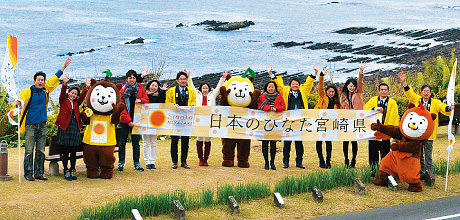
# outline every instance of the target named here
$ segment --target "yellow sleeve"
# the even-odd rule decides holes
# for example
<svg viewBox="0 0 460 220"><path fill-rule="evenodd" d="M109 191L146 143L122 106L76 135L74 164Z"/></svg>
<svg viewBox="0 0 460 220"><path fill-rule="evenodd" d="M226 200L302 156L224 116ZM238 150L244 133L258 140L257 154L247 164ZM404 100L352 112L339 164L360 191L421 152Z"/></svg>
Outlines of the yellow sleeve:
<svg viewBox="0 0 460 220"><path fill-rule="evenodd" d="M286 85L285 87L282 77L279 75L277 76L276 77L276 78L270 80L273 81L274 81L278 88L278 92L280 92L280 93L284 90L285 90Z"/></svg>
<svg viewBox="0 0 460 220"><path fill-rule="evenodd" d="M446 107L448 106L447 104L443 103L439 100L435 99L432 99L432 105L435 104L436 106L437 112L440 113L445 114L443 115L450 116L451 114L451 112L446 111Z"/></svg>
<svg viewBox="0 0 460 220"><path fill-rule="evenodd" d="M306 95L310 94L311 91L313 87L315 79L313 78L309 75L306 80L304 84L305 85L300 86L299 91L300 89L301 93L305 94Z"/></svg>
<svg viewBox="0 0 460 220"><path fill-rule="evenodd" d="M375 97L377 96L373 97L364 105L363 110L371 110L376 107L377 107L377 97Z"/></svg>
<svg viewBox="0 0 460 220"><path fill-rule="evenodd" d="M45 84L45 89L47 90L51 93L60 83L59 78L55 75L53 75Z"/></svg>
<svg viewBox="0 0 460 220"><path fill-rule="evenodd" d="M419 103L418 102L421 98L421 96L416 94L413 90L414 89L410 86L409 85L410 89L408 91L404 91L404 93L409 100L409 102L414 104L415 106L419 106Z"/></svg>
<svg viewBox="0 0 460 220"><path fill-rule="evenodd" d="M168 89L166 93L166 98L165 103L168 104L174 104L172 105L176 104L175 101L175 96L174 98L175 92L175 87L171 87L173 88Z"/></svg>
<svg viewBox="0 0 460 220"><path fill-rule="evenodd" d="M325 97L326 95L326 93L324 89L324 76L321 76L320 74L319 78L318 87L318 91L319 97Z"/></svg>

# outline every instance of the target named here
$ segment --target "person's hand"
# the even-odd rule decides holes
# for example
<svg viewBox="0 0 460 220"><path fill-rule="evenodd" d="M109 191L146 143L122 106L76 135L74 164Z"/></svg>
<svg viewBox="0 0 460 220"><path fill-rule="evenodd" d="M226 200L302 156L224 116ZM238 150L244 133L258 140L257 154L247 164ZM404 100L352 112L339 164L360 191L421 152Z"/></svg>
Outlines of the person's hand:
<svg viewBox="0 0 460 220"><path fill-rule="evenodd" d="M141 99L137 99L136 98L135 103L141 103Z"/></svg>
<svg viewBox="0 0 460 220"><path fill-rule="evenodd" d="M71 62L71 58L67 58L62 68L61 67L61 71L63 71L69 66Z"/></svg>
<svg viewBox="0 0 460 220"><path fill-rule="evenodd" d="M315 75L317 75L318 71L319 71L316 64L313 64L313 68L315 72Z"/></svg>
<svg viewBox="0 0 460 220"><path fill-rule="evenodd" d="M453 110L455 108L455 104L453 102L449 107L450 110Z"/></svg>
<svg viewBox="0 0 460 220"><path fill-rule="evenodd" d="M383 114L383 107L375 107L374 110L377 111L378 111Z"/></svg>
<svg viewBox="0 0 460 220"><path fill-rule="evenodd" d="M361 62L359 66L358 64L358 68L360 69L360 73L363 73L365 68L367 67L367 63L365 62Z"/></svg>
<svg viewBox="0 0 460 220"><path fill-rule="evenodd" d="M181 107L177 104L173 104L177 107Z"/></svg>
<svg viewBox="0 0 460 220"><path fill-rule="evenodd" d="M398 73L398 77L399 77L402 83L402 84L404 87L407 86L406 76L404 72L402 71Z"/></svg>
<svg viewBox="0 0 460 220"><path fill-rule="evenodd" d="M226 72L223 72L222 78L224 78L225 79L228 75L228 70L224 71Z"/></svg>
<svg viewBox="0 0 460 220"><path fill-rule="evenodd" d="M134 127L134 124L131 122L129 122L128 125L129 126L132 128Z"/></svg>
<svg viewBox="0 0 460 220"><path fill-rule="evenodd" d="M190 78L190 72L185 69L184 68L184 72L187 74L187 78Z"/></svg>
<svg viewBox="0 0 460 220"><path fill-rule="evenodd" d="M270 64L267 68L267 71L270 77L271 77L273 73L272 72L272 67Z"/></svg>
<svg viewBox="0 0 460 220"><path fill-rule="evenodd" d="M276 112L276 108L272 107L271 106L271 111L272 111Z"/></svg>
<svg viewBox="0 0 460 220"><path fill-rule="evenodd" d="M328 71L327 67L323 67L322 72L323 76L324 74L325 76Z"/></svg>
<svg viewBox="0 0 460 220"><path fill-rule="evenodd" d="M162 87L159 89L163 90L167 90L168 88L168 84L164 83Z"/></svg>
<svg viewBox="0 0 460 220"><path fill-rule="evenodd" d="M70 75L66 73L66 74L63 75L63 80L62 78L63 84L63 85L67 85L68 81L70 80L69 76Z"/></svg>
<svg viewBox="0 0 460 220"><path fill-rule="evenodd" d="M89 78L85 78L85 84L88 89L91 85L91 79Z"/></svg>
<svg viewBox="0 0 460 220"><path fill-rule="evenodd" d="M148 75L149 70L147 68L143 68L142 70L141 68L141 77L143 78L147 75Z"/></svg>

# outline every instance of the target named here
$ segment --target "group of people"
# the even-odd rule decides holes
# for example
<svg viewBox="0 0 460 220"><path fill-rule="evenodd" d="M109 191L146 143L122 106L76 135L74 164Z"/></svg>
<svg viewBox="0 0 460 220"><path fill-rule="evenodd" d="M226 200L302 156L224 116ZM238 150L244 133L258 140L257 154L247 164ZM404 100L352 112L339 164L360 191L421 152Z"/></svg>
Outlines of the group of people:
<svg viewBox="0 0 460 220"><path fill-rule="evenodd" d="M372 98L365 104L363 100L363 80L366 63L360 63L358 78L350 78L345 82L340 95L337 86L332 84L325 86L324 79L329 70L325 67L321 71L313 64L314 74L309 75L303 85L298 78L292 78L286 86L281 76L272 74L272 67L268 66L268 74L271 79L264 87L258 101L258 110L280 112L285 110L308 109L307 96L311 91L319 71L318 90L319 98L315 109L340 109L373 110L381 112L381 124L399 126L398 107L396 101L389 97L389 85L383 83L378 86L378 95ZM143 85L143 79L148 73L148 69L142 69L140 74L130 69L126 74L126 80L119 91L125 107L120 116L120 125L121 129L118 154L119 158L118 171L124 171L126 143L133 126L134 106L138 103L165 103L180 106L215 106L220 89L229 74L225 71L214 89L207 83L203 83L196 88L188 71L186 70L179 72L176 77L177 86L168 89L168 84L161 85L158 80L152 80ZM46 135L47 106L50 94L59 84L59 78L71 61L69 57L61 69L46 82L46 73L38 72L34 75L33 85L20 92L15 104L23 106L20 116L21 132L25 134L24 177L30 181L47 179L44 175L44 162ZM85 80L86 87L82 90L77 86L68 87L69 75L63 74L61 93L59 97L60 111L56 121L58 128L56 144L60 146L65 180L77 180L75 173L76 152L81 143L80 131L81 127L79 106L83 102L90 84L89 78ZM449 106L436 99L431 98L431 86L423 85L418 96L407 83L405 74L400 71L399 76L409 102L418 106L420 101L430 113L449 115L454 105ZM172 135L170 149L173 170L178 168L178 144L181 139L181 155L180 166L190 170L187 160L189 148L189 137ZM379 140L369 140L369 164L374 168L390 150L390 137ZM146 169L156 169L155 161L157 149L157 135L142 135L144 160ZM432 155L432 145L437 136L438 118L435 119L435 130L429 139L423 144L421 160L421 178L425 177L426 170L433 172ZM262 152L266 170L275 170L276 140L262 140ZM207 166L211 148L211 139L207 137L197 137L196 146L200 166ZM316 141L316 148L320 168L331 169L331 159L332 145L331 141L326 141L326 159L323 158L322 141ZM358 145L356 141L351 141L352 155L350 160L348 155L349 141L343 141L344 165L350 168L355 168ZM140 135L131 134L134 170L145 171L140 162ZM304 149L302 141L294 141L296 154L296 167L304 169L303 160ZM283 168L288 168L292 141L284 141L283 154ZM67 166L70 159L70 168ZM35 160L33 153L35 148Z"/></svg>

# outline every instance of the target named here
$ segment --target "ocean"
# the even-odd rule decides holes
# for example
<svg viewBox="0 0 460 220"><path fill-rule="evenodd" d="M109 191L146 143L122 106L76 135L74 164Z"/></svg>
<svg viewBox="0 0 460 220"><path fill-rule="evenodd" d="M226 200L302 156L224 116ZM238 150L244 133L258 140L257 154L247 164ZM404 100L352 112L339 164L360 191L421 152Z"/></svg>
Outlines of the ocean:
<svg viewBox="0 0 460 220"><path fill-rule="evenodd" d="M272 65L275 71L293 74L300 72L308 73L313 72L312 65L327 66L331 70L335 81L341 81L350 76L355 76L357 71L340 71L356 68L359 63L343 61L331 62L327 60L342 55L348 55L332 50L316 50L305 48L316 43L334 42L351 45L355 48L366 45L379 45L396 47L400 45L417 50L422 50L421 45L435 46L444 43L433 39L416 39L396 34L340 34L335 31L351 27L370 27L379 30L388 28L406 31L422 30L439 31L458 27L460 23L460 3L454 0L440 1L421 0L413 1L369 1L365 0L313 1L284 0L274 1L259 0L191 1L185 0L169 1L39 1L0 1L0 57L3 58L8 34L18 37L18 62L16 84L20 90L31 86L34 72L43 71L51 76L61 67L68 56L59 56L64 54L95 49L95 52L72 55L72 64L65 70L73 78L81 82L87 77L102 76L101 72L108 68L117 76L122 76L130 69L152 68L154 60L163 59L165 65L161 79L173 78L177 72L186 69L191 72L192 77L226 70L243 71L249 67L257 71L264 71L268 65ZM191 26L205 20L227 21L231 22L248 20L253 21L254 25L234 31L223 32L205 30L205 26ZM369 61L367 71L391 69L411 64L383 63ZM287 48L283 47L273 47L274 42L312 42L301 46ZM364 57L380 59L386 59L387 55L347 53L356 58ZM145 44L127 45L123 44L139 37L145 38ZM406 46L415 42L420 44L413 46ZM175 27L182 22L185 27Z"/></svg>

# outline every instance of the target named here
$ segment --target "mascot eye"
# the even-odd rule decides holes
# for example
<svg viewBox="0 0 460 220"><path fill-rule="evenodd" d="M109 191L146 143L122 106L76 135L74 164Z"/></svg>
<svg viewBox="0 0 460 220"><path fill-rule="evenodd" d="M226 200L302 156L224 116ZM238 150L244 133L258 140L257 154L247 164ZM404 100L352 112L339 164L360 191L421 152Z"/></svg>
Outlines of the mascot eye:
<svg viewBox="0 0 460 220"><path fill-rule="evenodd" d="M245 88L245 91L247 91L247 88Z"/></svg>
<svg viewBox="0 0 460 220"><path fill-rule="evenodd" d="M99 93L97 93L97 96L99 96Z"/></svg>
<svg viewBox="0 0 460 220"><path fill-rule="evenodd" d="M235 90L238 88L234 87L234 91Z"/></svg>
<svg viewBox="0 0 460 220"><path fill-rule="evenodd" d="M412 117L408 118L411 120L412 120Z"/></svg>
<svg viewBox="0 0 460 220"><path fill-rule="evenodd" d="M108 98L112 97L110 96L112 95L108 95Z"/></svg>
<svg viewBox="0 0 460 220"><path fill-rule="evenodd" d="M421 121L420 124L423 124Z"/></svg>

